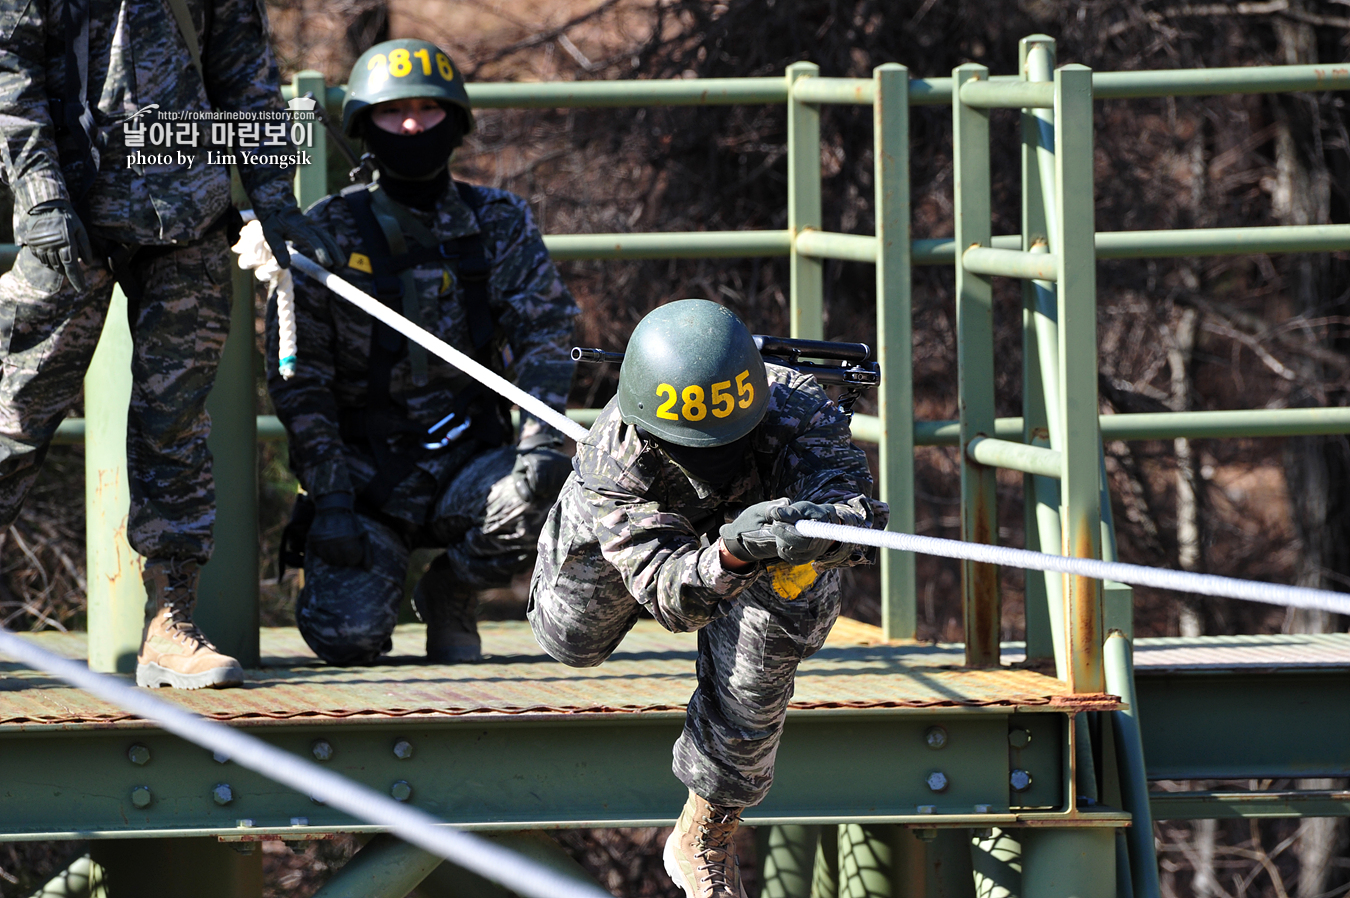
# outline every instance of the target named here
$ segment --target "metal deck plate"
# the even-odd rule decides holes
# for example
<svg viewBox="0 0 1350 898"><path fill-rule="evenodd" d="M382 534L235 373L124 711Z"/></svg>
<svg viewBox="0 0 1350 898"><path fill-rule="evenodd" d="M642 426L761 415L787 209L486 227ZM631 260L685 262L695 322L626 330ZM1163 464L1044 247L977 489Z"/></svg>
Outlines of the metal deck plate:
<svg viewBox="0 0 1350 898"><path fill-rule="evenodd" d="M592 715L681 713L694 687L695 634L669 634L651 620L640 621L610 660L596 668L570 669L542 653L524 622L483 623L485 663L470 665L423 665L420 626L399 627L392 655L374 667L337 668L320 664L293 629L264 629L262 639L263 668L249 672L244 688L190 692L163 690L160 695L207 717L254 726L287 721L359 722L374 719L419 719L487 715ZM877 628L842 619L824 648L800 667L792 711L950 708L1104 710L1119 706L1112 696L1072 696L1058 679L1026 669L967 670L960 667L961 655L950 646L886 644ZM116 709L63 684L10 663L0 662L0 728L133 726L138 723ZM29 638L69 657L83 657L84 634L42 633Z"/></svg>

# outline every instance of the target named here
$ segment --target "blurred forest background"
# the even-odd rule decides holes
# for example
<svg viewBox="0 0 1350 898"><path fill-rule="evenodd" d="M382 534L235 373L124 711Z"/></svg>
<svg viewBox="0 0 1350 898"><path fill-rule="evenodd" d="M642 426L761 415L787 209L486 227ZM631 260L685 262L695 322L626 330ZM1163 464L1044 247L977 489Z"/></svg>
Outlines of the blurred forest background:
<svg viewBox="0 0 1350 898"><path fill-rule="evenodd" d="M1291 0L1214 4L1161 0L509 0L268 0L282 77L313 67L340 84L357 55L376 41L413 35L439 42L473 82L776 76L796 60L816 62L825 76L866 77L881 63L900 62L915 76L941 76L965 61L982 63L995 74L1015 74L1018 38L1040 32L1057 38L1059 59L1104 71L1345 62L1350 54L1350 0ZM1101 262L1098 274L1102 412L1345 405L1350 384L1350 255L1331 254ZM527 197L545 233L785 228L786 222L786 118L781 105L666 109L479 111L478 130L456 156L456 176ZM1114 230L1350 222L1350 145L1341 93L1097 102L1096 119L1097 228ZM1122 561L1339 590L1350 590L1350 446L1344 437L1108 443L1107 464ZM1336 820L1157 824L1165 896L1335 896L1350 890L1345 828ZM787 333L787 260L570 262L559 265L582 307L578 343L618 349L646 310L671 299L699 295L730 305L758 332ZM83 628L83 456L77 447L57 447L19 520L0 540L0 621L10 628ZM1135 628L1141 636L1330 631L1342 624L1332 616L1138 589ZM866 108L827 107L821 119L825 229L872 234L872 127ZM916 269L914 299L915 413L924 420L956 417L953 273L945 267ZM951 112L921 107L911 119L915 238L952 235ZM618 895L673 895L658 866L659 832L560 833L559 839ZM276 580L276 542L295 489L278 446L261 447L265 622L292 625L293 580ZM829 261L826 266L826 338L875 342L875 280L871 266ZM955 449L922 448L917 452L919 533L957 537L959 487ZM958 573L954 561L919 559L919 630L927 640L960 640ZM325 843L296 854L278 843L268 852L269 895L309 895L354 849L353 843ZM1020 291L1011 281L996 281L998 414L1021 414ZM1019 194L1015 112L994 112L994 233L1018 233ZM36 849L0 844L0 895L19 894L49 865ZM1021 477L1000 479L1000 541L1022 546ZM596 407L613 395L613 371L584 370L574 385L573 405ZM862 573L850 589L848 614L874 623L880 614L875 573ZM1021 638L1021 574L1005 571L1005 638ZM520 589L486 603L492 616L519 616ZM1343 783L1316 779L1303 788L1345 788Z"/></svg>

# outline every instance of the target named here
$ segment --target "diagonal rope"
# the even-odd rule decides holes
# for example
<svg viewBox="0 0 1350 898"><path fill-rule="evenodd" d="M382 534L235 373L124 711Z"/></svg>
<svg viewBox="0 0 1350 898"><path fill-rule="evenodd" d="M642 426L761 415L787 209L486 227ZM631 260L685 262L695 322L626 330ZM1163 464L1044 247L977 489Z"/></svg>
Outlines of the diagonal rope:
<svg viewBox="0 0 1350 898"><path fill-rule="evenodd" d="M1020 549L811 521L801 521L793 524L804 536L1020 568L1054 572L1209 596L1239 599L1289 607L1323 610L1341 614L1350 614L1350 595L1328 591L1156 568L1124 563L1060 556Z"/></svg>
<svg viewBox="0 0 1350 898"><path fill-rule="evenodd" d="M225 725L202 718L154 696L146 690L127 686L116 678L89 670L84 664L60 657L0 628L0 652L35 670L46 672L185 739L228 757L231 761L366 822L382 827L399 838L529 898L610 898L599 886L581 883L513 851L472 834L452 829L431 814L398 802L370 788Z"/></svg>
<svg viewBox="0 0 1350 898"><path fill-rule="evenodd" d="M584 440L588 430L475 360L424 329L414 324L340 277L326 270L303 255L291 250L292 267L322 284L334 293L462 371L577 442Z"/></svg>

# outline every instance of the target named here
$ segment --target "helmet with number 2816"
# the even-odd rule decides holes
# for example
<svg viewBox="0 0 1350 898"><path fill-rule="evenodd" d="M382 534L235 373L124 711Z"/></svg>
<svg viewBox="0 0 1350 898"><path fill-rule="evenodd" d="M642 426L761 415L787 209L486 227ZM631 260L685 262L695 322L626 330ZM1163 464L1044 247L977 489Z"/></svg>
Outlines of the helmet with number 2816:
<svg viewBox="0 0 1350 898"><path fill-rule="evenodd" d="M619 407L623 421L669 443L692 448L709 448L731 444L753 430L765 416L768 404L768 387L764 363L748 329L734 313L715 302L687 298L657 308L644 317L632 333L621 368L618 389Z"/></svg>
<svg viewBox="0 0 1350 898"><path fill-rule="evenodd" d="M472 133L474 126L471 105L462 75L445 52L431 42L407 38L381 42L363 53L353 66L342 107L343 130L350 137L358 137L368 108L387 101L417 98L433 99L462 113L464 134Z"/></svg>

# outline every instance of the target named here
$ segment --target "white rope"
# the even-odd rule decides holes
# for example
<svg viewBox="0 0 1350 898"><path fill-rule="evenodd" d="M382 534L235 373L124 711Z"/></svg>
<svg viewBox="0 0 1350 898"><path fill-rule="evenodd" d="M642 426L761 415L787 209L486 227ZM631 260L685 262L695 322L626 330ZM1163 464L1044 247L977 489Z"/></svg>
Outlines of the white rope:
<svg viewBox="0 0 1350 898"><path fill-rule="evenodd" d="M1196 594L1245 600L1283 606L1321 610L1350 615L1350 595L1328 591L1156 568L1124 563L1060 556L1026 550L812 521L799 521L794 526L805 536L1007 566L1068 574Z"/></svg>
<svg viewBox="0 0 1350 898"><path fill-rule="evenodd" d="M301 254L292 250L291 255L292 266L325 286L333 292L477 380L577 442L584 440L588 432L586 428L510 382L496 373L390 309L375 299Z"/></svg>
<svg viewBox="0 0 1350 898"><path fill-rule="evenodd" d="M154 696L146 690L128 686L113 677L91 671L83 664L60 657L0 628L0 652L33 669L44 671L186 740L209 749L242 766L359 819L381 827L405 841L530 898L610 898L601 888L574 880L546 866L476 835L452 829L430 814L398 802L370 788L218 722L206 720Z"/></svg>
<svg viewBox="0 0 1350 898"><path fill-rule="evenodd" d="M273 253L265 238L261 223L252 218L243 226L238 240L232 249L238 256L238 264L241 269L252 270L258 280L268 284L269 292L275 295L277 305L279 340L278 363L279 372L284 379L289 379L295 375L297 350L297 331L294 302L294 287L292 275L277 264Z"/></svg>

